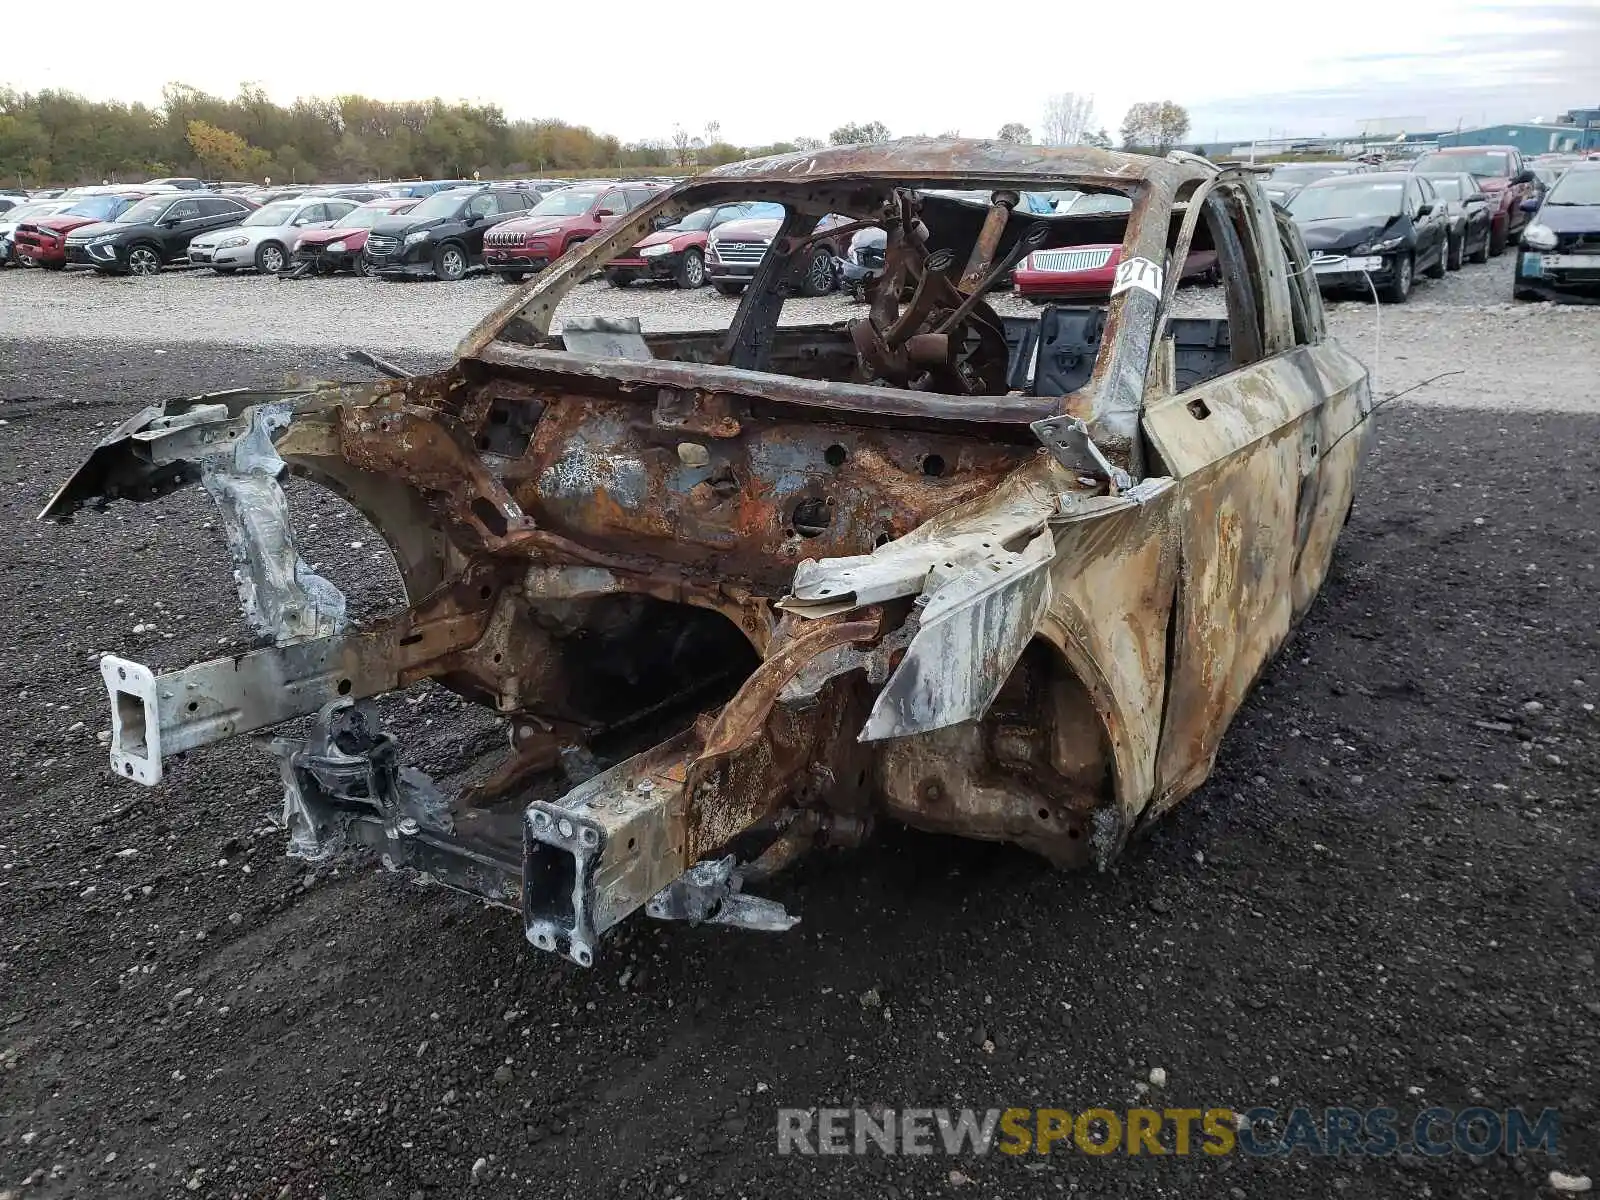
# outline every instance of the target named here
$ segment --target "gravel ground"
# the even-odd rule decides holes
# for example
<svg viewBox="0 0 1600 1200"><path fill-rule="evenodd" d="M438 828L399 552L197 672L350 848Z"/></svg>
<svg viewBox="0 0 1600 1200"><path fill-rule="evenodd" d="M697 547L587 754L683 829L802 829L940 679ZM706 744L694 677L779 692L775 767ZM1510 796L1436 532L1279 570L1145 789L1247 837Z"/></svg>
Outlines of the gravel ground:
<svg viewBox="0 0 1600 1200"><path fill-rule="evenodd" d="M804 921L778 938L629 921L589 973L529 951L514 917L390 875L353 869L311 871L282 857L272 759L252 740L190 754L158 790L110 779L95 734L108 720L93 660L111 648L166 666L203 658L243 637L219 534L198 491L45 528L31 518L106 425L153 399L306 374L352 374L331 349L356 340L424 365L445 350L499 286L305 285L400 298L400 316L353 315L339 336L291 284L172 275L150 284L5 273L0 294L0 451L16 466L0 500L0 736L10 753L0 792L0 1196L439 1197L467 1196L788 1197L1536 1197L1550 1168L1600 1176L1600 1003L1593 956L1600 931L1600 636L1595 632L1600 426L1591 389L1600 365L1594 310L1503 312L1505 262L1422 287L1411 306L1383 310L1387 389L1442 368L1470 371L1385 410L1371 466L1321 599L1244 707L1209 782L1108 875L1060 875L1021 851L890 831L859 851L811 859L770 890ZM1164 1106L1558 1106L1564 1122L1558 1153L1512 1160L1149 1158L800 1159L775 1154L780 1105L1131 1105L1158 1066ZM313 557L370 612L394 586L369 532L331 497L295 496ZM463 714L453 697L423 688L385 704L400 742L430 768L457 743ZM139 346L85 337L81 316L20 300L38 281L162 303L118 311L117 330ZM1332 320L1360 349L1372 306L1346 303ZM228 304L176 312L176 296L226 295ZM270 319L242 306L252 287L275 297ZM1487 405L1481 422L1437 403Z"/></svg>
<svg viewBox="0 0 1600 1200"><path fill-rule="evenodd" d="M513 291L494 277L478 275L456 284L335 278L288 281L251 275L221 277L208 270L170 271L155 279L111 278L84 271L56 272L12 270L0 273L0 332L23 339L90 338L167 348L195 342L246 349L273 346L363 347L377 352L410 351L442 363L469 327ZM1600 324L1591 308L1511 302L1511 254L1484 265L1469 265L1439 281L1421 279L1408 305L1381 307L1381 345L1372 302L1361 298L1329 303L1331 329L1377 368L1379 393L1400 390L1447 371L1464 372L1416 393L1416 402L1493 408L1523 396L1553 410L1593 411L1598 397L1590 382L1566 368L1571 354L1600 354ZM737 303L706 288L691 293L649 284L621 291L596 281L579 286L558 310L557 320L573 315L637 315L646 329L727 327ZM835 321L862 310L838 296L788 302L785 322ZM1222 312L1220 293L1209 289L1185 289L1178 294L1181 312ZM1005 295L996 304L1004 312L1032 313L1031 307ZM1502 377L1507 362L1519 364L1512 395Z"/></svg>

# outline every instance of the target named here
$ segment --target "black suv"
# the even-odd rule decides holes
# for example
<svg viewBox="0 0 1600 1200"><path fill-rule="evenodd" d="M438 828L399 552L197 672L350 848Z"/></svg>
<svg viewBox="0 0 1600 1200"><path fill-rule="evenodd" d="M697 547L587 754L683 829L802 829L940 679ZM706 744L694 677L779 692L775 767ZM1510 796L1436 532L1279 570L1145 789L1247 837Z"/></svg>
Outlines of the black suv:
<svg viewBox="0 0 1600 1200"><path fill-rule="evenodd" d="M537 203L540 197L529 189L482 187L443 190L426 198L405 213L379 220L369 233L363 253L363 267L367 274L395 277L436 277L450 282L462 279L470 268L482 264L484 233L497 223L525 213Z"/></svg>
<svg viewBox="0 0 1600 1200"><path fill-rule="evenodd" d="M237 224L258 206L238 197L174 193L147 197L130 207L112 221L92 224L73 230L66 239L67 263L91 266L101 273L151 275L161 271L162 266L186 258L190 240L196 235Z"/></svg>

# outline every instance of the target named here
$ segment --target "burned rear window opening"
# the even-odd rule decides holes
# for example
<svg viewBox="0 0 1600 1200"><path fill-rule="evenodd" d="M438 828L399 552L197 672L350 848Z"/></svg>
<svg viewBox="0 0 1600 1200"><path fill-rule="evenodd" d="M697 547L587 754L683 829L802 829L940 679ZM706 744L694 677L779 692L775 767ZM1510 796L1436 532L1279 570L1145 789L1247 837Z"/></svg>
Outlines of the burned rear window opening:
<svg viewBox="0 0 1600 1200"><path fill-rule="evenodd" d="M724 336L639 331L639 338L595 337L579 323L552 334L547 329L561 294L628 248L633 238L616 235L579 248L570 265L557 263L535 287L545 295L501 310L500 344L556 353L749 370L843 385L975 397L1019 397L1030 394L1028 364L1019 364L1019 348L1037 344L1037 322L997 316L985 298L1008 283L1010 270L1030 251L1093 242L1123 243L1130 222L1125 212L1078 217L1027 212L1017 187L1002 185L948 196L925 180L921 186L857 186L807 205L762 190L786 215L764 248L765 288L752 286L745 294L731 332ZM883 232L886 267L873 289L869 320L778 329L783 301L800 293L796 275L820 241L846 243L850 234L867 228ZM729 185L701 184L682 189L638 211L633 224L644 227L719 201ZM1027 404L1009 406L1013 421L1025 422L1044 409ZM1128 203L1133 186L1103 194ZM989 204L974 203L967 195L989 196ZM928 404L930 416L950 409ZM804 345L801 354L788 353L797 341Z"/></svg>
<svg viewBox="0 0 1600 1200"><path fill-rule="evenodd" d="M806 851L861 843L879 821L1016 844L1064 866L1107 866L1149 822L1204 781L1233 712L1322 583L1372 434L1367 371L1326 334L1302 239L1249 175L1179 154L1163 159L981 142L912 140L750 161L704 174L620 218L527 283L465 338L456 364L434 375L208 396L147 407L103 439L42 515L66 520L86 505L152 501L198 482L217 504L244 613L262 640L251 653L161 673L112 654L100 662L112 709L111 768L122 778L157 786L173 756L309 716L309 733L275 740L291 854L318 862L355 849L520 913L528 943L589 967L609 929L632 913L778 932L798 918L752 891ZM672 216L738 202L783 205L728 330L648 333L632 320L551 321L562 296ZM280 481L291 472L357 506L395 554L409 607L362 623L298 550ZM429 679L496 715L506 740L436 780L412 766L370 700ZM778 323L819 243L869 226L884 231L884 262L856 316L815 326ZM1104 294L1002 318L987 299L1025 253L1083 245L1103 246ZM1216 256L1227 315L1179 317L1172 296L1196 253ZM1131 211L1078 217L1025 212L1023 191L1126 195ZM939 190L986 193L989 204L927 194Z"/></svg>

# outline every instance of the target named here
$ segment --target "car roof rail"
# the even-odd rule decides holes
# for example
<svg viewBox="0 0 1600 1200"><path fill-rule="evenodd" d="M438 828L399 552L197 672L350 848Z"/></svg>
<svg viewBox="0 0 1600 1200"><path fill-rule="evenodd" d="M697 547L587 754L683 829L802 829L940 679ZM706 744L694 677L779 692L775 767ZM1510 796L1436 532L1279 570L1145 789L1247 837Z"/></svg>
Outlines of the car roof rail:
<svg viewBox="0 0 1600 1200"><path fill-rule="evenodd" d="M1209 169L1213 172L1218 172L1222 169L1208 157L1179 149L1175 149L1168 152L1166 156L1167 161L1178 164L1187 164Z"/></svg>

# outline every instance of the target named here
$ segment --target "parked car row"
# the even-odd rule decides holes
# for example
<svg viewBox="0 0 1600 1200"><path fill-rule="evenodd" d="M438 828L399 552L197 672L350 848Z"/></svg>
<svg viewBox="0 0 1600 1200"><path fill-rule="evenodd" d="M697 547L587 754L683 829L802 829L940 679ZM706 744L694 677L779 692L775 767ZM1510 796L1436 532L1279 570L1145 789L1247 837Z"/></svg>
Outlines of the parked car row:
<svg viewBox="0 0 1600 1200"><path fill-rule="evenodd" d="M377 199L358 206L326 226L303 229L292 246L291 269L298 273L327 274L350 271L363 276L367 273L363 252L369 233L379 221L409 212L421 202L418 198L406 196Z"/></svg>
<svg viewBox="0 0 1600 1200"><path fill-rule="evenodd" d="M1513 292L1516 299L1600 299L1600 163L1580 160L1531 162L1512 146L1449 147L1420 156L1406 172L1348 172L1303 183L1284 204L1313 252L1312 266L1324 291L1374 288L1387 302L1405 302L1419 273L1436 279L1467 261L1482 263L1520 242Z"/></svg>
<svg viewBox="0 0 1600 1200"><path fill-rule="evenodd" d="M1323 291L1375 289L1383 301L1405 303L1419 274L1441 279L1450 267L1452 255L1451 217L1428 177L1412 172L1377 172L1322 179L1301 188L1287 206L1312 254L1311 266Z"/></svg>
<svg viewBox="0 0 1600 1200"><path fill-rule="evenodd" d="M14 254L19 262L49 269L62 269L67 261L65 242L70 233L85 226L112 220L152 193L143 189L108 189L94 191L80 198L42 202L46 209L53 208L57 211L31 211L17 223L11 236Z"/></svg>
<svg viewBox="0 0 1600 1200"><path fill-rule="evenodd" d="M761 202L741 202L696 210L646 237L627 253L611 261L605 276L613 286L625 288L640 280L668 281L683 289L697 289L706 282L709 241L713 230L718 232L719 246L731 223L752 220L781 220L784 211L780 205Z"/></svg>
<svg viewBox="0 0 1600 1200"><path fill-rule="evenodd" d="M1488 146L1484 147L1449 147L1421 156L1412 166L1412 172L1426 176L1469 174L1476 180L1491 206L1491 255L1499 256L1512 243L1528 221L1528 212L1522 208L1523 202L1536 196L1536 178L1517 149L1510 146Z"/></svg>
<svg viewBox="0 0 1600 1200"><path fill-rule="evenodd" d="M264 205L245 216L238 224L199 234L189 242L188 259L193 266L209 266L220 274L230 274L243 268L252 268L263 273L278 273L289 265L292 249L305 231L323 228L336 223L358 206L355 201L340 198L328 199L313 196L294 199L282 199Z"/></svg>
<svg viewBox="0 0 1600 1200"><path fill-rule="evenodd" d="M328 185L268 190L209 190L198 180L170 178L134 185L70 189L54 199L19 197L0 213L0 263L58 269L75 264L108 274L149 275L182 261L227 275L245 269L290 276L350 271L360 275L458 280L479 266L517 283L658 195L663 182L430 181L384 187ZM1405 171L1372 170L1366 163L1292 163L1275 166L1262 187L1301 227L1322 290L1374 290L1389 303L1405 303L1419 276L1434 278L1504 252L1521 235L1514 294L1519 298L1600 298L1600 162L1560 162L1545 182L1512 147L1459 147L1424 154ZM784 215L779 205L749 201L697 210L651 233L608 265L605 278L617 288L648 280L691 289L709 283L725 296L742 294L769 250ZM1110 243L1054 248L1027 254L1000 284L1039 302L1109 294L1122 250ZM800 291L811 297L842 287L859 299L884 265L884 234L869 227L847 239L817 238L801 273ZM1131 202L1119 194L1021 194L1019 208L1033 213L1082 216L1128 211ZM1184 262L1183 281L1216 281L1216 253L1199 249ZM987 204L989 194L942 192L949 199Z"/></svg>
<svg viewBox="0 0 1600 1200"><path fill-rule="evenodd" d="M186 259L191 241L201 234L236 225L257 208L252 202L242 198L204 193L180 193L150 196L135 203L110 221L98 222L74 229L65 238L67 263L89 266L109 274L154 275L167 265Z"/></svg>
<svg viewBox="0 0 1600 1200"><path fill-rule="evenodd" d="M0 195L0 266L11 265L58 267L65 264L59 234L91 222L111 219L136 201L153 194L177 192L168 180L159 180L139 185L82 186L69 189L51 189L29 195L14 193Z"/></svg>
<svg viewBox="0 0 1600 1200"><path fill-rule="evenodd" d="M72 200L26 200L0 213L0 267L22 262L15 251L15 237L18 230L24 225L55 216L70 208L76 203Z"/></svg>
<svg viewBox="0 0 1600 1200"><path fill-rule="evenodd" d="M1278 204L1287 204L1302 187L1320 180L1368 171L1370 166L1361 162L1328 161L1324 162L1295 162L1274 164L1262 180L1262 186L1269 199Z"/></svg>
<svg viewBox="0 0 1600 1200"><path fill-rule="evenodd" d="M515 219L498 226L482 240L484 264L508 282L518 282L543 268L614 221L648 202L663 190L660 184L595 181L573 185L548 194Z"/></svg>
<svg viewBox="0 0 1600 1200"><path fill-rule="evenodd" d="M285 188L207 187L199 180L167 179L136 186L75 189L55 199L20 198L0 214L0 262L55 268L78 264L108 274L149 275L179 261L229 274L243 270L294 275L349 270L364 275L459 279L487 262L506 280L520 280L661 191L661 182L527 180L502 183L448 180L389 185L311 185ZM485 235L504 229L486 261Z"/></svg>

